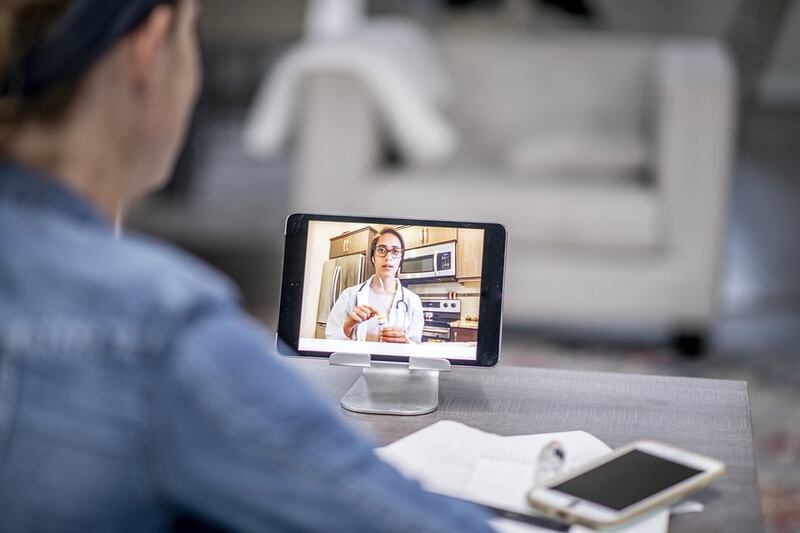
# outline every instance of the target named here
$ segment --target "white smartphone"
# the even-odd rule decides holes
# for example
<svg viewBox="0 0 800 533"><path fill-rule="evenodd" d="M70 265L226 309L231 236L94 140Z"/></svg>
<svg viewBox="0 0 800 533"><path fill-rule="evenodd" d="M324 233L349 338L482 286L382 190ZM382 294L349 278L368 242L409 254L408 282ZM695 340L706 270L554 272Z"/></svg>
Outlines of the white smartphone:
<svg viewBox="0 0 800 533"><path fill-rule="evenodd" d="M531 490L528 495L529 503L536 509L562 522L583 524L595 528L617 525L650 510L668 505L706 486L725 472L725 465L719 461L660 442L642 440L626 445L591 463L550 480L546 483Z"/></svg>

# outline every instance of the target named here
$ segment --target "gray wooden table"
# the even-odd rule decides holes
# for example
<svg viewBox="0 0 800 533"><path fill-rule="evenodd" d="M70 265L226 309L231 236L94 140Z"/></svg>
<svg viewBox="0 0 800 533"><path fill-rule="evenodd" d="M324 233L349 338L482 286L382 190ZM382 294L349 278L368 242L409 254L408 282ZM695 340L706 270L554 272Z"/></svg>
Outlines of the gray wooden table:
<svg viewBox="0 0 800 533"><path fill-rule="evenodd" d="M763 526L755 467L749 401L746 382L738 381L616 374L500 366L492 369L458 368L441 376L439 410L428 415L409 417L378 415L363 415L341 410L343 416L380 445L384 445L440 420L453 420L493 433L508 435L577 430L589 431L613 448L642 437L657 439L718 458L728 466L723 478L694 498L707 505L703 513L672 517L670 532L740 532L763 531ZM359 368L329 366L326 359L287 358L288 363L310 380L323 395L335 406L360 374Z"/></svg>

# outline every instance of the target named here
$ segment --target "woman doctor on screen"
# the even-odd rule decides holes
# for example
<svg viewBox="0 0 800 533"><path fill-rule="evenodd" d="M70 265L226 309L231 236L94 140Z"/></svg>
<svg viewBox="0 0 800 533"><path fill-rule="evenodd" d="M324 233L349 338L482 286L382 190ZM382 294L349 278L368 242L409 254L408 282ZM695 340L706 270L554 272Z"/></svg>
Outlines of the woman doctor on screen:
<svg viewBox="0 0 800 533"><path fill-rule="evenodd" d="M372 242L369 253L369 259L375 267L375 275L363 283L348 288L343 291L330 313L326 327L326 338L331 339L392 342L397 343L421 342L424 319L421 302L418 296L403 286L396 277L404 256L404 243L400 233L392 229L383 229ZM385 316L386 324L381 328L379 321Z"/></svg>

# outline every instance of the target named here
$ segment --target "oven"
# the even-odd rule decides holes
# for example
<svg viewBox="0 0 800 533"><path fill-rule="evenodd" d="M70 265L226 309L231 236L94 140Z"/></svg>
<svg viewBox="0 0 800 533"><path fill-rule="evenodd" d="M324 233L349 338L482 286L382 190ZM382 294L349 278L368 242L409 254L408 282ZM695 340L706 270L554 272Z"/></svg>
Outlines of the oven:
<svg viewBox="0 0 800 533"><path fill-rule="evenodd" d="M406 251L398 277L407 282L435 281L447 279L455 279L456 273L456 254L454 241L440 244L426 246Z"/></svg>
<svg viewBox="0 0 800 533"><path fill-rule="evenodd" d="M437 341L450 341L450 322L460 320L461 310L461 304L460 300L455 300L435 298L421 298L424 318L424 324L422 332L422 342Z"/></svg>

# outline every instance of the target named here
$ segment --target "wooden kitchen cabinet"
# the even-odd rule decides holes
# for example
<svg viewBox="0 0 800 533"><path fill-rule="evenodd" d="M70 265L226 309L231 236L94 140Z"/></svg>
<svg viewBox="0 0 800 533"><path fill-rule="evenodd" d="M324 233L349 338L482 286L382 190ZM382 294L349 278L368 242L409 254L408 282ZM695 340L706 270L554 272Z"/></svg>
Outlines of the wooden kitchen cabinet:
<svg viewBox="0 0 800 533"><path fill-rule="evenodd" d="M481 275L483 256L483 234L482 230L468 229L458 229L458 234L456 248L456 277L460 280L479 279Z"/></svg>
<svg viewBox="0 0 800 533"><path fill-rule="evenodd" d="M457 239L457 234L458 230L455 228L431 227L424 227L425 245L454 241Z"/></svg>
<svg viewBox="0 0 800 533"><path fill-rule="evenodd" d="M478 332L477 328L471 328L451 327L451 331L450 334L451 338L451 342L477 342L477 334Z"/></svg>
<svg viewBox="0 0 800 533"><path fill-rule="evenodd" d="M405 249L412 249L423 245L424 241L423 228L419 226L404 226L396 228L403 238Z"/></svg>
<svg viewBox="0 0 800 533"><path fill-rule="evenodd" d="M366 227L356 231L343 234L330 239L330 252L329 257L331 259L343 256L361 253L368 254L370 244L378 232L372 227Z"/></svg>
<svg viewBox="0 0 800 533"><path fill-rule="evenodd" d="M423 246L452 241L456 240L458 230L454 228L419 226L404 226L396 228L402 236L404 241L405 249L411 249Z"/></svg>

